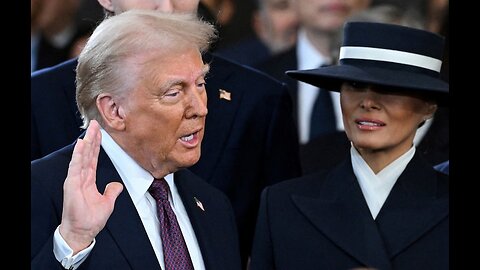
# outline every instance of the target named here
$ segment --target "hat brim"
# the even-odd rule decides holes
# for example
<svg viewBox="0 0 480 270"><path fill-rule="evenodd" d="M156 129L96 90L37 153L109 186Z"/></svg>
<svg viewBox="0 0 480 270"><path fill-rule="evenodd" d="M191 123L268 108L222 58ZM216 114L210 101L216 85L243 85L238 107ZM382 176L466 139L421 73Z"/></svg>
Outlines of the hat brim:
<svg viewBox="0 0 480 270"><path fill-rule="evenodd" d="M435 78L424 74L410 72L406 72L401 70L391 70L372 66L364 67L366 66L359 67L345 64L339 65L323 67L317 69L303 70L291 70L286 72L287 75L297 80L314 85L320 88L331 91L339 92L342 83L346 81L352 81L388 87L395 88L395 91L402 90L411 91L413 90L418 93L436 99L439 104L444 105L448 104L449 84L439 78Z"/></svg>

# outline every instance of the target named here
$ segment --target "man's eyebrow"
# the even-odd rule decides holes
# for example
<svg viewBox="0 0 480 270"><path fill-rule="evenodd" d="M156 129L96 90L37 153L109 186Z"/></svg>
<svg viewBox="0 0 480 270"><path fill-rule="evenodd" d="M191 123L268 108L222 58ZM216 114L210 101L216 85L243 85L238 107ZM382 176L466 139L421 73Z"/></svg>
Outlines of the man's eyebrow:
<svg viewBox="0 0 480 270"><path fill-rule="evenodd" d="M160 85L160 89L162 89L166 90L175 85L180 85L184 83L185 82L181 79L171 79L173 80L168 80ZM208 64L204 64L204 67L203 65L202 70L197 78L201 77L205 77L207 73L208 73L210 69L210 65Z"/></svg>

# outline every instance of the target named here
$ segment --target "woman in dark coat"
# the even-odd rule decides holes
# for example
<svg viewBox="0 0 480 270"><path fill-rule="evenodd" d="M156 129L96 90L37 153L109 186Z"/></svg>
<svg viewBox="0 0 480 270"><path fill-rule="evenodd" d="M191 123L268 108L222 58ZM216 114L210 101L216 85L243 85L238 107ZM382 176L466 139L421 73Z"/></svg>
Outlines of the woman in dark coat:
<svg viewBox="0 0 480 270"><path fill-rule="evenodd" d="M322 88L340 92L343 118L346 133L352 145L347 159L332 169L277 184L265 189L262 196L251 260L250 270L277 269L302 269L343 270L359 268L372 268L381 270L398 269L449 269L449 197L448 176L433 169L416 150L413 141L417 129L433 116L438 107L447 103L449 85L440 79L440 72L444 38L429 32L397 25L366 22L351 22L346 24L338 65L309 70L286 72L293 78Z"/></svg>

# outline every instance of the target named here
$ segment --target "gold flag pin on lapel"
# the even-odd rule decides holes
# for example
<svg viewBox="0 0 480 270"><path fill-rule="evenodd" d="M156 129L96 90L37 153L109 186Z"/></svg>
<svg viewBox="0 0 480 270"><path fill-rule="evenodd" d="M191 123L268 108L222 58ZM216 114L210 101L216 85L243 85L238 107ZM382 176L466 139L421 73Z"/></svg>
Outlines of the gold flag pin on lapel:
<svg viewBox="0 0 480 270"><path fill-rule="evenodd" d="M199 201L195 196L194 198L195 202L198 207L203 211L205 211L204 207L201 201Z"/></svg>
<svg viewBox="0 0 480 270"><path fill-rule="evenodd" d="M225 90L221 89L219 89L219 97L220 99L224 99L230 101L231 101L231 93Z"/></svg>

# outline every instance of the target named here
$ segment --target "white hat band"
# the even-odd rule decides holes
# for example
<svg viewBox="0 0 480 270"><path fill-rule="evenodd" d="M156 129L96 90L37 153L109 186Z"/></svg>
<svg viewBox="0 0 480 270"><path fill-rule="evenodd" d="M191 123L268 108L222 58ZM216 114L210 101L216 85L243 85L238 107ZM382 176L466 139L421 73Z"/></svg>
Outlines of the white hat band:
<svg viewBox="0 0 480 270"><path fill-rule="evenodd" d="M442 61L435 58L430 57L413 53L406 52L394 50L368 47L343 46L340 50L339 60L348 58L353 59L373 60L390 62L415 66L435 71L440 72Z"/></svg>

